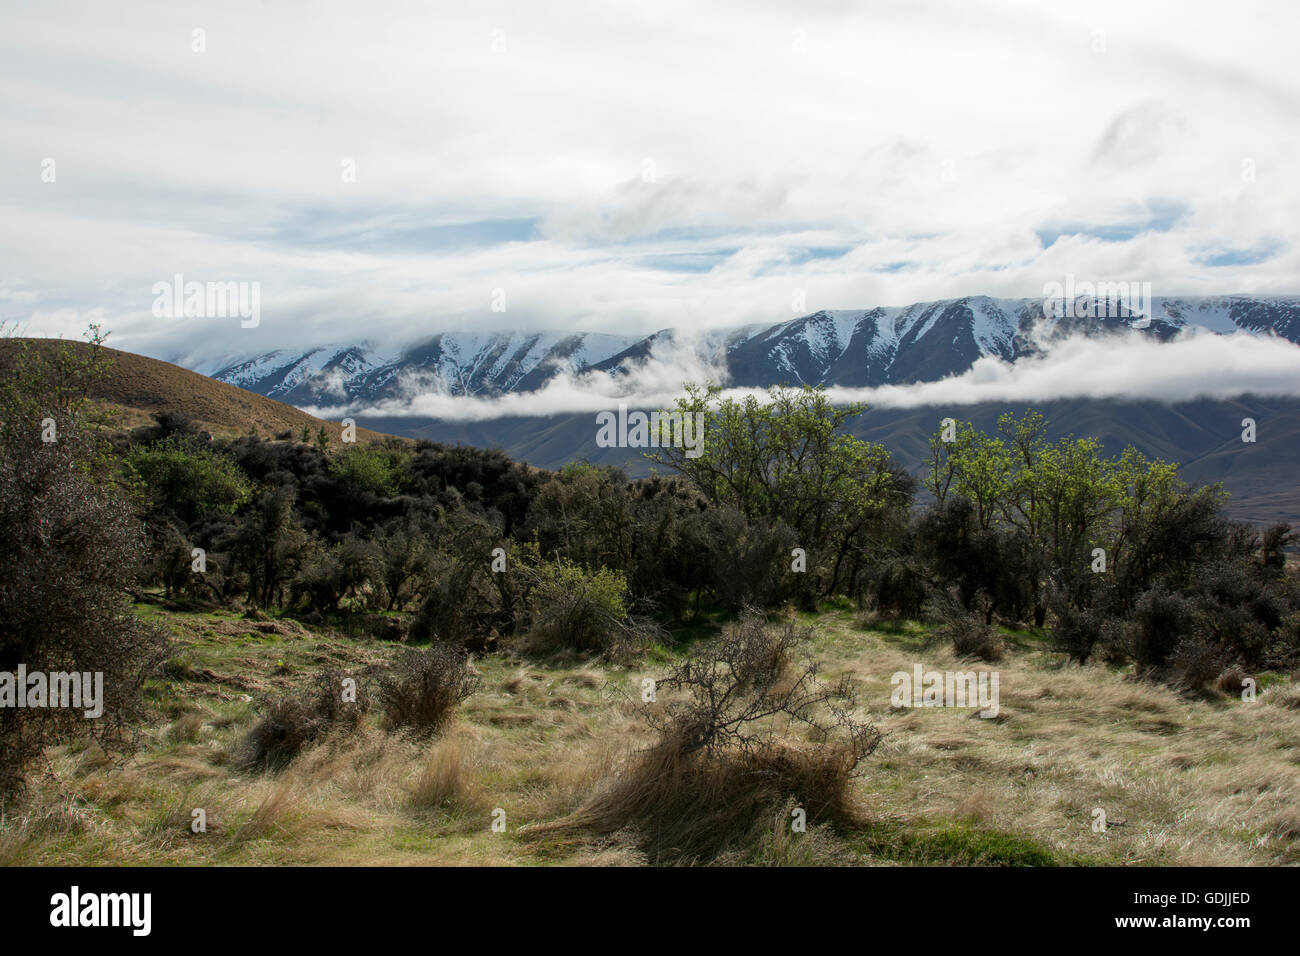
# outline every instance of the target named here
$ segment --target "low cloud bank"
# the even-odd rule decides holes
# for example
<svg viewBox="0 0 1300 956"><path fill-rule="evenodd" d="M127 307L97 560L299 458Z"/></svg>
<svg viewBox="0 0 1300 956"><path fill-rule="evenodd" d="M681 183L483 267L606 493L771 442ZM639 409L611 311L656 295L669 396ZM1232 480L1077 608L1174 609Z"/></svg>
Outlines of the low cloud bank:
<svg viewBox="0 0 1300 956"><path fill-rule="evenodd" d="M1010 363L994 357L979 358L967 372L935 382L862 388L830 387L828 393L836 403L864 402L878 408L967 405L985 402L1037 402L1084 397L1180 402L1203 398L1223 399L1242 395L1300 397L1300 346L1273 335L1186 333L1164 344L1140 333L1101 337L1074 336L1041 344L1043 351ZM688 382L728 384L729 376L723 364L702 359L691 345L679 343L661 348L623 374L561 372L540 390L487 397L459 396L419 387L416 383L400 398L363 407L345 406L308 410L327 419L347 415L432 418L456 421L482 421L503 417L593 413L623 404L642 408L670 407ZM735 397L766 395L764 389L726 388L725 394Z"/></svg>

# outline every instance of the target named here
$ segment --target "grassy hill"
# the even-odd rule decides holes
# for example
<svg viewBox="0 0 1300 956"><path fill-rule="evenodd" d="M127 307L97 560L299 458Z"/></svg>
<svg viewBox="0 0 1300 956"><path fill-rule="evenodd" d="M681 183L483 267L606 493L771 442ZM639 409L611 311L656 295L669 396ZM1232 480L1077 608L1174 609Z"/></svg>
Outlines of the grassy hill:
<svg viewBox="0 0 1300 956"><path fill-rule="evenodd" d="M251 427L266 438L288 431L297 436L305 425L314 436L322 425L334 443L339 442L343 426L339 423L322 420L293 407L162 361L106 347L102 349L110 360L105 373L92 396L114 424L127 429L149 422L156 411L180 412L214 435L224 436L247 433ZM0 340L0 375L9 370L22 343L43 351L64 347L86 352L91 348L87 343L52 339L14 338ZM383 433L360 427L356 429L357 442L372 442L388 437Z"/></svg>

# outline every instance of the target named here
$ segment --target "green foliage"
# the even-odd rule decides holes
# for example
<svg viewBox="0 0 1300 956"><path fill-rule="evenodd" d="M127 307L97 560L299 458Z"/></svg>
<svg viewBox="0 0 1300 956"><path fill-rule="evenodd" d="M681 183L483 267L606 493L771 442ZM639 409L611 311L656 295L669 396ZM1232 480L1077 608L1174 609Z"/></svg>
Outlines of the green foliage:
<svg viewBox="0 0 1300 956"><path fill-rule="evenodd" d="M1296 643L1283 624L1300 601L1300 588L1285 572L1285 545L1290 539L1290 528L1281 524L1262 533L1228 521L1223 512L1224 493L1219 486L1187 487L1174 464L1150 460L1132 448L1108 457L1095 439L1070 437L1048 442L1044 418L1030 410L1018 418L1004 414L994 437L961 424L946 443L941 432L931 443L931 468L926 480L938 503L920 524L922 548L941 581L954 583L957 598L967 612L981 606L987 626L996 611L1017 620L1032 606L1034 623L1042 627L1050 610L1054 645L1082 663L1094 656L1135 662L1140 671L1186 689L1200 689L1228 667L1260 667L1268 660L1293 660Z"/></svg>
<svg viewBox="0 0 1300 956"><path fill-rule="evenodd" d="M690 592L712 587L707 568L709 552L721 541L706 536L701 526L703 500L684 479L656 476L634 483L620 470L583 464L566 465L559 474L540 486L529 512L525 531L535 538L542 553L562 556L589 568L612 567L625 573L639 611L669 614L680 621Z"/></svg>
<svg viewBox="0 0 1300 956"><path fill-rule="evenodd" d="M604 652L615 642L628 612L628 585L622 572L607 568L590 571L571 561L561 558L554 561L542 561L533 568L534 580L530 594L532 633L535 641L548 648L565 647L587 652Z"/></svg>
<svg viewBox="0 0 1300 956"><path fill-rule="evenodd" d="M652 458L684 475L713 507L735 507L750 521L781 522L792 528L809 558L809 573L819 574L823 593L854 589L857 577L879 548L904 522L911 497L911 479L894 466L885 448L845 433L845 422L864 411L865 405L835 407L823 388L771 388L765 402L751 395L741 400L720 397L716 388L702 389L692 386L676 404L678 414L702 416L704 424L701 454L692 458L683 447L663 447Z"/></svg>
<svg viewBox="0 0 1300 956"><path fill-rule="evenodd" d="M373 494L382 497L389 497L396 494L398 486L398 468L392 454L375 445L353 445L346 448L332 458L330 462L330 473L342 479L352 490Z"/></svg>
<svg viewBox="0 0 1300 956"><path fill-rule="evenodd" d="M251 497L251 485L247 478L229 458L219 452L173 437L149 446L133 446L126 455L126 464L145 485L154 498L156 505L189 522L209 513L232 514Z"/></svg>
<svg viewBox="0 0 1300 956"><path fill-rule="evenodd" d="M1026 837L973 825L965 821L942 819L911 827L889 822L875 822L863 827L857 846L858 850L870 856L913 865L1016 866L1040 867L1093 861L1060 857L1048 847Z"/></svg>
<svg viewBox="0 0 1300 956"><path fill-rule="evenodd" d="M999 435L985 435L966 423L958 423L953 441L943 442L941 432L932 438L930 468L925 484L942 506L952 497L962 497L973 505L975 525L982 531L1003 529L1015 534L1041 624L1049 584L1064 590L1068 601L1077 607L1093 583L1093 549L1103 548L1108 570L1119 574L1155 513L1172 506L1187 493L1172 464L1147 459L1131 447L1118 456L1106 456L1096 439L1068 436L1051 443L1045 437L1046 423L1041 414L1031 410L1018 418L1008 414L999 418Z"/></svg>

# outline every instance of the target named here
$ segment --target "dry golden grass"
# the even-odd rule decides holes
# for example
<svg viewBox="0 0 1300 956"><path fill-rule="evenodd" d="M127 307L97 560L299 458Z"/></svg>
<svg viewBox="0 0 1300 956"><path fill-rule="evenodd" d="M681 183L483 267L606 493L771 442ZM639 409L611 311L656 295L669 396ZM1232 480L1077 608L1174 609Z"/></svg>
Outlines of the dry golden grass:
<svg viewBox="0 0 1300 956"><path fill-rule="evenodd" d="M113 414L121 428L150 423L153 411L178 411L215 435L234 435L246 433L252 427L265 438L289 430L296 438L305 425L314 433L323 425L336 447L342 435L342 424L325 421L277 401L207 377L172 364L104 346L104 353L111 359L102 381L96 384L93 396L105 410ZM30 342L37 348L46 350L62 346L85 351L91 346L79 341L14 337L0 340L0 375L10 368L14 348L21 342ZM356 441L366 443L389 437L360 427L356 429Z"/></svg>
<svg viewBox="0 0 1300 956"><path fill-rule="evenodd" d="M411 794L412 806L424 809L457 809L467 811L482 810L486 798L474 773L475 765L473 746L455 737L447 737L433 743L429 748Z"/></svg>
<svg viewBox="0 0 1300 956"><path fill-rule="evenodd" d="M864 781L868 803L888 807L903 820L952 819L1027 836L1062 854L1114 863L1233 865L1300 862L1292 809L1300 804L1300 713L1284 706L1293 690L1271 689L1252 704L1232 698L1192 701L1163 686L1135 681L1106 668L1063 665L1043 652L1021 651L993 666L957 660L945 647L920 648L888 639L875 654L838 660L831 672L847 671L862 683L865 698L875 702L880 727L887 734ZM937 708L891 711L888 706L890 676L919 662L928 670L997 669L1001 678L999 719L981 720L972 711ZM1093 811L1100 807L1112 824L1104 834L1092 831ZM847 651L842 635L836 647Z"/></svg>
<svg viewBox="0 0 1300 956"><path fill-rule="evenodd" d="M206 679L174 685L160 703L162 716L130 758L110 759L92 745L51 750L49 772L33 778L28 794L0 818L0 865L88 864L637 865L653 861L634 819L583 820L635 767L652 740L622 696L608 692L610 680L630 689L664 667L554 666L489 657L476 661L484 684L433 739L384 732L371 720L347 738L311 746L277 775L240 773L226 757L256 717L244 695L260 699L308 676L313 659L375 661L394 651L382 644L254 632L188 617L177 629L205 669L246 679L248 691ZM1300 683L1269 684L1253 704L1231 697L1193 700L1104 667L1069 667L1031 642L1015 641L996 666L961 662L915 629L862 630L847 612L818 616L813 650L829 680L847 673L857 681L864 710L887 736L851 782L848 795L861 826L818 826L794 835L781 812L758 816L744 845L724 848L714 863L797 865L1057 861L1066 863L1232 865L1300 863ZM928 670L997 668L1001 679L1000 717L985 721L968 709L890 710L890 676L919 662ZM206 811L206 833L190 829L196 807ZM1102 834L1091 826L1099 807L1112 825ZM505 832L491 828L496 809L505 812ZM293 664L289 679L274 668L279 659Z"/></svg>

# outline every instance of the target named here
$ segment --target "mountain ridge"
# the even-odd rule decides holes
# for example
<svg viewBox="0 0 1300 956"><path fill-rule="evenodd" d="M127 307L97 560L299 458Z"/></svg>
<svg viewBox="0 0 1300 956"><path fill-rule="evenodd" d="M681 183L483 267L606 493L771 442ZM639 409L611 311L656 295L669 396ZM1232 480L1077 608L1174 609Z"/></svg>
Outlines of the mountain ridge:
<svg viewBox="0 0 1300 956"><path fill-rule="evenodd" d="M1043 332L1132 329L1165 340L1189 328L1214 333L1276 334L1300 345L1300 297L1285 296L1152 297L1147 313L1097 297L1074 297L1066 317L1049 316L1042 300L970 296L894 307L818 311L781 322L752 324L702 332L670 328L639 337L596 332L530 331L440 331L385 350L356 342L319 345L298 352L280 348L233 359L227 357L194 363L189 367L211 377L296 406L317 408L362 407L422 392L481 397L536 391L561 374L627 376L648 359L695 363L718 372L731 385L741 387L803 384L868 387L936 381L966 371L979 358L992 356L1011 362L1038 351L1037 336Z"/></svg>

